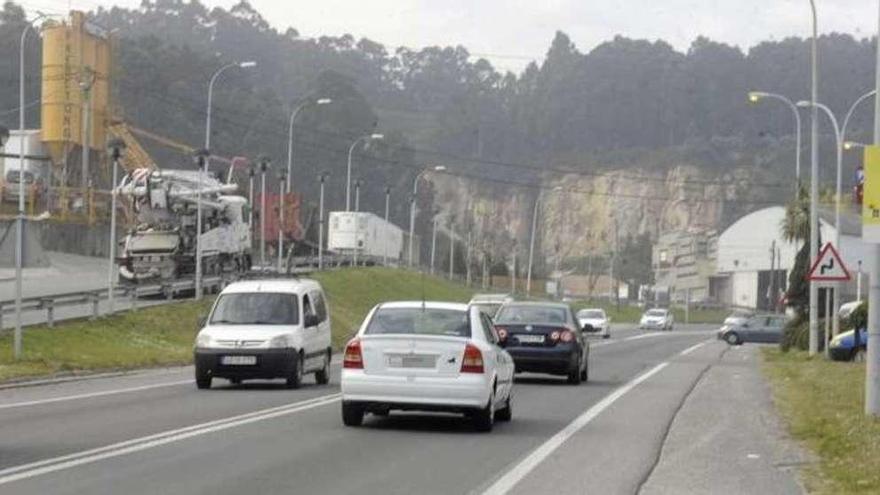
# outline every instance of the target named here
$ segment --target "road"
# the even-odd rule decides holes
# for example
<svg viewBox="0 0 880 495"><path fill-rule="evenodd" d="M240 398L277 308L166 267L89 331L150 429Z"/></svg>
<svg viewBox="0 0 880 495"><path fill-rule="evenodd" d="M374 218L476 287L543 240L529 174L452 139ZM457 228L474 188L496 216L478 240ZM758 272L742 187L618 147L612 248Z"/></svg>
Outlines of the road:
<svg viewBox="0 0 880 495"><path fill-rule="evenodd" d="M0 492L25 494L178 493L281 493L386 494L479 493L570 493L638 493L654 471L675 416L704 373L727 353L727 345L713 340L708 326L693 326L669 333L644 333L631 328L617 330L611 340L593 341L590 382L575 388L555 378L521 375L515 384L514 421L500 424L489 434L476 433L458 417L394 413L388 418L368 417L363 428L346 428L341 423L338 398L339 364L335 363L330 386L307 385L299 390L285 390L280 383L257 383L234 387L221 382L209 391L196 391L190 368L152 371L126 376L34 387L0 390Z"/></svg>

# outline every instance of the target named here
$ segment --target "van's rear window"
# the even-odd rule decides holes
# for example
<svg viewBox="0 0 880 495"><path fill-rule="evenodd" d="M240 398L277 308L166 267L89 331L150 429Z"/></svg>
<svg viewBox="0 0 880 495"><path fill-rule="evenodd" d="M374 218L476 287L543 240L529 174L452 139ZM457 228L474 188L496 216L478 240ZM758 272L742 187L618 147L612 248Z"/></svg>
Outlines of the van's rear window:
<svg viewBox="0 0 880 495"><path fill-rule="evenodd" d="M379 308L373 315L364 333L373 335L382 334L408 334L471 337L471 331L468 321L467 311L445 309L417 308Z"/></svg>

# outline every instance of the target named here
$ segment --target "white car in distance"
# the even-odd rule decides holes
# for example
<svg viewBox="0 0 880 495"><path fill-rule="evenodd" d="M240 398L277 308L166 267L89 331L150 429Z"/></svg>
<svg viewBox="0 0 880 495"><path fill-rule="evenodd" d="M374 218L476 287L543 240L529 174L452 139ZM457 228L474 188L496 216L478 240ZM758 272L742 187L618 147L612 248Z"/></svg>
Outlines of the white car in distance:
<svg viewBox="0 0 880 495"><path fill-rule="evenodd" d="M354 338L346 345L341 381L343 423L348 426L360 426L366 412L385 417L392 410L460 413L470 418L478 431L491 431L495 420L509 421L512 415L511 402L514 367L512 357L500 347L500 341L490 318L479 308L457 303L419 302L385 302L372 309Z"/></svg>
<svg viewBox="0 0 880 495"><path fill-rule="evenodd" d="M645 330L649 330L653 329L658 330L672 330L674 326L674 317L671 310L660 308L653 308L646 311L640 319L639 328Z"/></svg>
<svg viewBox="0 0 880 495"><path fill-rule="evenodd" d="M593 333L599 335L604 339L610 338L610 329L611 319L607 315L603 309L591 309L589 308L580 310L575 314L580 328L585 328L589 325L593 329Z"/></svg>

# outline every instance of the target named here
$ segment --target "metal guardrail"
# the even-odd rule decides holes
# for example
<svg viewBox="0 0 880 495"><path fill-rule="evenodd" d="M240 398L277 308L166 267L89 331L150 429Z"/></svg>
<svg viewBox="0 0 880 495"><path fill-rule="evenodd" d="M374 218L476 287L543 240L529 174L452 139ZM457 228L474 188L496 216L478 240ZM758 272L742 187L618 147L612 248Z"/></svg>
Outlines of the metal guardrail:
<svg viewBox="0 0 880 495"><path fill-rule="evenodd" d="M47 311L45 323L52 328L55 323L55 309L63 307L70 307L86 305L91 305L90 319L94 320L100 315L99 308L100 302L108 299L108 289L96 289L92 290L62 293L22 298L21 312ZM118 312L126 310L136 310L139 298L161 296L170 302L176 296L181 293L195 290L195 283L193 279L185 279L158 284L121 286L117 286L114 291L114 299L119 300L127 298L130 302L127 308L119 307L113 312ZM234 279L222 277L205 277L202 284L203 289L218 292ZM0 302L0 328L2 328L2 319L4 315L15 314L15 300L5 300Z"/></svg>

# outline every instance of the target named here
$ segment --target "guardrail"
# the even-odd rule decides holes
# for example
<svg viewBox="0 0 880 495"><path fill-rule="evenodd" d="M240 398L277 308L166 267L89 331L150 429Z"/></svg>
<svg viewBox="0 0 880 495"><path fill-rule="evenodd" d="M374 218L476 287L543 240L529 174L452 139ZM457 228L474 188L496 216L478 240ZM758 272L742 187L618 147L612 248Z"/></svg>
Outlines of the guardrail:
<svg viewBox="0 0 880 495"><path fill-rule="evenodd" d="M21 304L22 312L46 311L46 318L45 322L49 327L53 327L55 323L55 312L57 308L91 305L90 319L95 319L100 315L99 308L100 302L108 299L109 294L107 289L95 289L91 290L62 293L23 298ZM194 279L184 279L162 283L143 285L125 285L116 287L114 291L115 300L129 299L129 304L127 308L116 308L115 312L137 309L138 300L143 297L163 296L167 301L172 301L177 294L196 289ZM234 279L230 278L216 277L205 277L202 282L203 290L212 291L219 291ZM15 300L5 300L0 302L0 329L2 327L4 315L15 314Z"/></svg>

